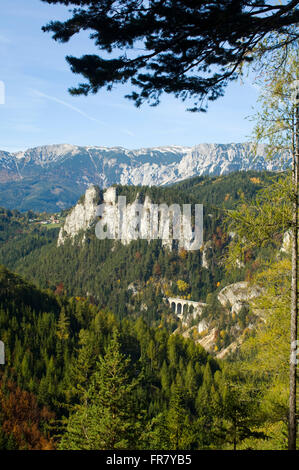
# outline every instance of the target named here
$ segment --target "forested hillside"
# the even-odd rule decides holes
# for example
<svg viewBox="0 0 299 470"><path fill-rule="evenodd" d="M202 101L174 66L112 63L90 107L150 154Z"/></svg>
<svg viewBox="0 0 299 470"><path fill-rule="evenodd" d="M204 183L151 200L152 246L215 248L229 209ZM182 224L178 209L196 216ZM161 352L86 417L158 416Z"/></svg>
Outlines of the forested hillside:
<svg viewBox="0 0 299 470"><path fill-rule="evenodd" d="M163 202L167 204L202 203L204 207L204 240L209 243L206 255L209 264L205 268L202 263L203 251L190 252L183 250L179 251L162 248L159 240L148 243L144 240L138 240L126 246L110 240L99 241L95 236L93 228L85 235L85 243L67 241L63 246L57 246L58 229L45 227L39 224L28 222L29 217L20 213L13 214L9 211L4 211L2 215L3 237L6 238L0 246L0 262L38 284L41 288L49 288L64 294L91 298L102 307L109 307L120 319L132 313L136 316L145 300L147 311L142 313L148 320L150 325L155 320L159 324L164 308L161 300L162 296L186 296L195 301L205 301L208 294L232 282L243 279L245 275L243 271L226 273L221 259L229 240L223 224L223 208L234 208L242 192L250 200L263 184L269 182L275 176L267 173L243 172L215 178L198 177L168 188L117 186L118 193L127 196L127 204L136 198L137 192L141 197L149 196L154 203ZM127 289L134 282L141 295L135 297L134 290ZM184 281L185 289L180 291L176 281Z"/></svg>
<svg viewBox="0 0 299 470"><path fill-rule="evenodd" d="M76 240L67 240L62 246L57 246L58 226L44 226L36 222L37 216L2 210L3 241L0 245L0 262L12 270L18 272L44 289L49 289L59 295L76 296L93 302L101 308L108 308L120 319L141 317L150 325L167 324L172 330L179 326L178 320L172 313L164 298L176 297L209 303L205 318L215 316L213 310L220 312L225 311L215 297L220 290L229 284L244 280L251 277L256 268L255 258L252 253L247 253L246 264L238 269L225 269L224 257L231 239L225 223L225 210L234 208L242 196L251 201L264 184L269 184L278 178L276 174L249 172L242 172L220 177L197 177L167 188L150 187L115 186L119 195L125 195L129 204L138 196L142 202L147 195L155 203L164 203L169 204L202 203L204 207L204 247L200 250L194 251L170 249L161 245L161 240L148 241L144 240L137 240L125 245L113 240L98 240L95 235L93 226L83 234L77 236ZM217 348L228 346L234 334L218 340ZM246 315L240 324L243 330L246 326ZM218 322L219 331L223 330L224 320ZM230 321L233 330L237 319ZM66 213L61 216L62 222Z"/></svg>
<svg viewBox="0 0 299 470"><path fill-rule="evenodd" d="M1 448L15 448L44 449L59 446L66 448L114 448L119 446L145 448L149 445L155 448L192 448L215 445L212 440L213 428L208 436L203 431L204 424L200 416L200 411L203 406L209 407L208 398L212 386L221 379L221 366L200 347L178 335L172 335L164 328L150 328L141 317L136 322L128 319L119 322L111 312L102 310L86 301L74 298L69 299L42 291L1 267L0 314L0 335L5 344L6 352L6 363L1 375ZM85 439L77 419L86 409L86 402L97 389L101 389L102 399L108 400L111 391L108 387L121 385L114 405L110 400L103 417L103 402L93 403L93 418L100 417L97 427L98 434L92 444ZM112 437L106 430L107 423L112 423L113 406L116 406L117 424ZM34 411L34 429L28 429L28 421ZM17 409L22 411L22 420L17 414ZM219 389L214 399L223 392ZM201 396L206 396L206 402L201 401ZM29 402L36 408L32 411ZM94 431L90 422L90 433Z"/></svg>
<svg viewBox="0 0 299 470"><path fill-rule="evenodd" d="M50 215L1 210L0 245L0 275L0 338L5 343L6 363L1 368L0 446L5 449L179 449L284 448L287 417L287 367L268 351L269 341L287 359L287 319L289 258L286 250L277 257L283 240L283 233L270 243L257 249L249 246L238 252L238 238L227 218L227 210L239 210L240 198L249 203L254 201L262 187L274 188L277 175L250 172L212 178L198 177L168 188L117 187L118 194L126 195L128 201L133 201L138 192L142 199L148 194L154 202L179 203L202 203L204 207L204 249L193 252L162 247L160 241L137 240L126 245L110 240L98 240L94 234L94 227L57 247L59 226L63 224L66 212L59 215L59 224L42 224ZM192 318L187 322L177 317L166 301L169 296L206 303L201 319L206 327L199 329L198 320ZM249 300L234 311L224 295L226 287L245 281L247 291L253 283L261 288L262 294L253 306ZM232 353L221 360L222 355L229 347ZM282 307L270 314L275 304ZM237 266L231 261L237 256Z"/></svg>

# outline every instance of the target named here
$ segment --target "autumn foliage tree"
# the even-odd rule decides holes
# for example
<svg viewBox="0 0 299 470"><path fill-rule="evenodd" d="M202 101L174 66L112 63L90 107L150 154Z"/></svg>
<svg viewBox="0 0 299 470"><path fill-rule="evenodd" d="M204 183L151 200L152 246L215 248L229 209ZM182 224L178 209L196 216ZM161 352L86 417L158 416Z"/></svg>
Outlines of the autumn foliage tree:
<svg viewBox="0 0 299 470"><path fill-rule="evenodd" d="M48 437L44 428L54 418L54 414L45 407L39 408L36 397L30 392L22 390L10 381L5 384L1 384L0 393L0 425L2 428L2 433L7 436L13 438L13 441L19 450L50 450L54 449L53 441Z"/></svg>

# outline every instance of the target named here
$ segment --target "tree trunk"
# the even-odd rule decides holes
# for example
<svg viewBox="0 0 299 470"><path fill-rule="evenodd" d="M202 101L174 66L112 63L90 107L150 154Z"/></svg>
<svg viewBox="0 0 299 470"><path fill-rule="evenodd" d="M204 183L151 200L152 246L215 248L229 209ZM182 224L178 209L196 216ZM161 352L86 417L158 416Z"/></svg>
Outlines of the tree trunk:
<svg viewBox="0 0 299 470"><path fill-rule="evenodd" d="M293 197L292 240L292 269L291 292L291 331L290 338L291 344L290 367L290 373L289 382L290 386L289 395L289 423L288 446L288 450L296 450L296 379L297 369L296 365L297 339L297 326L298 304L298 228L298 174L299 152L299 108L298 103L296 103L295 120L295 130L293 154L293 165L292 169L293 177ZM297 102L298 100L298 90L297 92Z"/></svg>

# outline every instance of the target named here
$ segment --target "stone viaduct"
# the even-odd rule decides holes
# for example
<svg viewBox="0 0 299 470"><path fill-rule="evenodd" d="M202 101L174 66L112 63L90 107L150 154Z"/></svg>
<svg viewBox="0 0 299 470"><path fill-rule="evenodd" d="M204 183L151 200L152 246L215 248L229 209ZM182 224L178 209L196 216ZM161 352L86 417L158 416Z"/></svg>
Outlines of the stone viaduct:
<svg viewBox="0 0 299 470"><path fill-rule="evenodd" d="M168 300L169 305L171 308L179 318L182 318L184 314L186 314L190 313L191 308L189 307L193 307L193 315L194 319L197 315L201 315L203 309L206 305L205 303L189 300L178 298L172 298L170 297L166 300Z"/></svg>

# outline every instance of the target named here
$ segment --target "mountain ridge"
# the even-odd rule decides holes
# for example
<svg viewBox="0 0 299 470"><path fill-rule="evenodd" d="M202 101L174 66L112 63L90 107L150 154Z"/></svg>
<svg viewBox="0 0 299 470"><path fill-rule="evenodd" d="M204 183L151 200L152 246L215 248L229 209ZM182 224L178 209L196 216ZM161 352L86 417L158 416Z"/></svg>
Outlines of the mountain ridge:
<svg viewBox="0 0 299 470"><path fill-rule="evenodd" d="M259 145L255 155L251 143L212 144L203 143L191 147L171 145L130 150L122 147L78 146L67 144L59 144L42 146L15 153L0 151L0 204L6 207L27 210L31 208L51 210L57 210L71 206L80 195L92 184L105 188L115 184L153 186L166 186L196 176L215 176L227 174L231 172L254 170L281 171L290 167L291 159L289 155L276 155L271 161L265 158L266 150L264 145ZM44 201L40 205L38 199Z"/></svg>

